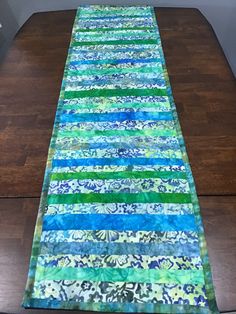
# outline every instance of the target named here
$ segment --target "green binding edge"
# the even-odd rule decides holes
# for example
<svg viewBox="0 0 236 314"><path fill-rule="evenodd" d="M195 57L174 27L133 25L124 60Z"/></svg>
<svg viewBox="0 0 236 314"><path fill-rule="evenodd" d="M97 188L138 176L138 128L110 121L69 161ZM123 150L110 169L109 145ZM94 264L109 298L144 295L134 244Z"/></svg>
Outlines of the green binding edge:
<svg viewBox="0 0 236 314"><path fill-rule="evenodd" d="M79 18L80 12L80 8L78 8L72 30L72 34L65 66L61 88L54 124L52 136L49 147L45 173L38 214L36 222L31 255L29 270L22 306L26 308L46 308L80 310L85 310L113 312L123 312L168 313L179 314L183 313L194 314L219 314L216 303L210 265L207 250L199 204L196 192L195 185L186 150L185 144L180 125L172 92L167 70L161 41L159 44L164 76L166 81L168 95L176 128L178 141L183 155L183 159L190 188L195 217L196 224L200 230L199 235L200 253L203 264L204 277L206 285L206 293L210 308L185 305L175 305L147 303L143 304L135 303L80 303L72 301L55 301L47 299L34 299L31 297L33 289L38 255L40 250L40 240L42 229L42 223L45 207L47 204L47 196L50 179L50 175L52 166L52 158L55 150L55 146L58 130L60 111L63 105L65 86L65 81L67 74L67 67L69 63L71 55L70 51L76 24ZM152 13L153 19L156 23L154 28L159 32L155 11L153 7L149 7Z"/></svg>

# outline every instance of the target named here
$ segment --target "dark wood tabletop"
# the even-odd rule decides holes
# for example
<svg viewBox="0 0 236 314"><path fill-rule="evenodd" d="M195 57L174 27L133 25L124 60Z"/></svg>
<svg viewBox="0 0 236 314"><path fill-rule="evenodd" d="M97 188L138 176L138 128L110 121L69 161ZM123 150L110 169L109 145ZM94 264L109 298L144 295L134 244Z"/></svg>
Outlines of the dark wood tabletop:
<svg viewBox="0 0 236 314"><path fill-rule="evenodd" d="M18 33L4 61L0 67L0 226L0 312L38 314L38 313L52 313L46 310L23 310L20 306L26 280L32 240L48 150L67 51L71 34L75 11L54 12L34 14ZM184 9L158 8L156 10L166 61L174 96L199 197L202 212L216 292L218 306L221 312L236 310L236 130L236 83L222 50L211 27L197 9ZM72 313L67 311L61 313Z"/></svg>

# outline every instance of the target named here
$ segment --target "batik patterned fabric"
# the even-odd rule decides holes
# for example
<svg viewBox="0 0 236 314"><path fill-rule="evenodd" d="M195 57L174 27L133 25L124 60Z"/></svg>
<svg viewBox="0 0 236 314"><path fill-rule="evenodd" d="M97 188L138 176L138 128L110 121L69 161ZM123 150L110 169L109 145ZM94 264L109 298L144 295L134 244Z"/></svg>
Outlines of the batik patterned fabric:
<svg viewBox="0 0 236 314"><path fill-rule="evenodd" d="M177 313L218 313L215 300L201 219L193 180L168 80L159 33L153 9L149 7L84 6L78 9L73 30L49 153L39 212L35 232L30 268L23 306L31 307L119 312Z"/></svg>

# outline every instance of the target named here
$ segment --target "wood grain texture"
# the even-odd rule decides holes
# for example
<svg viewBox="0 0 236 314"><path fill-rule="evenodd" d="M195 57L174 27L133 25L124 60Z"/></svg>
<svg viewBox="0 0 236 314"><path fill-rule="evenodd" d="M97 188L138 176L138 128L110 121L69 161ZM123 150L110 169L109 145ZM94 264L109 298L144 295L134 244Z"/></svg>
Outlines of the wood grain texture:
<svg viewBox="0 0 236 314"><path fill-rule="evenodd" d="M37 14L33 15L20 31L16 37L5 61L2 65L0 71L0 97L1 127L0 138L1 152L0 171L1 175L0 184L0 195L11 196L39 196L41 190L49 143L51 135L53 124L67 52L69 44L75 11L69 11L65 12L61 12Z"/></svg>
<svg viewBox="0 0 236 314"><path fill-rule="evenodd" d="M17 198L0 199L0 312L37 314L53 312L38 310L23 310L20 306L27 274L32 240L48 149L60 87L75 11L63 11L34 14L17 35L7 56L0 68L0 149L1 153L0 164L0 196L21 197ZM219 309L223 311L236 310L236 227L236 196L226 196L236 194L236 125L235 121L236 109L235 103L236 95L235 81L220 47L210 26L199 12L193 9L160 9L156 10L168 69L179 116L198 192L201 195L220 195L218 196L204 196L200 199ZM72 313L69 311L60 311L60 313Z"/></svg>
<svg viewBox="0 0 236 314"><path fill-rule="evenodd" d="M205 230L205 234L207 242L209 255L213 274L213 280L215 288L218 307L222 311L231 311L236 309L236 230L236 196L218 196L214 197L199 197Z"/></svg>
<svg viewBox="0 0 236 314"><path fill-rule="evenodd" d="M167 66L172 88L187 149L198 192L201 195L236 194L236 108L235 104L236 90L236 84L235 79L229 67L212 29L203 16L197 10L181 9L156 9Z"/></svg>

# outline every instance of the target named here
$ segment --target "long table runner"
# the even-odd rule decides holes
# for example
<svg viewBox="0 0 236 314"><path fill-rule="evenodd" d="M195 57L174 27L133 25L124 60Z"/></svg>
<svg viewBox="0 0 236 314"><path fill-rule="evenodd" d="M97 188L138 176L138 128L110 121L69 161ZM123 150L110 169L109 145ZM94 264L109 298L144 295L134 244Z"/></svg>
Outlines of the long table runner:
<svg viewBox="0 0 236 314"><path fill-rule="evenodd" d="M192 175L189 165L165 66L160 36L152 7L85 6L78 9L74 25L49 152L45 177L34 238L30 267L23 305L29 307L106 311L162 313L218 313L216 305L202 223Z"/></svg>

